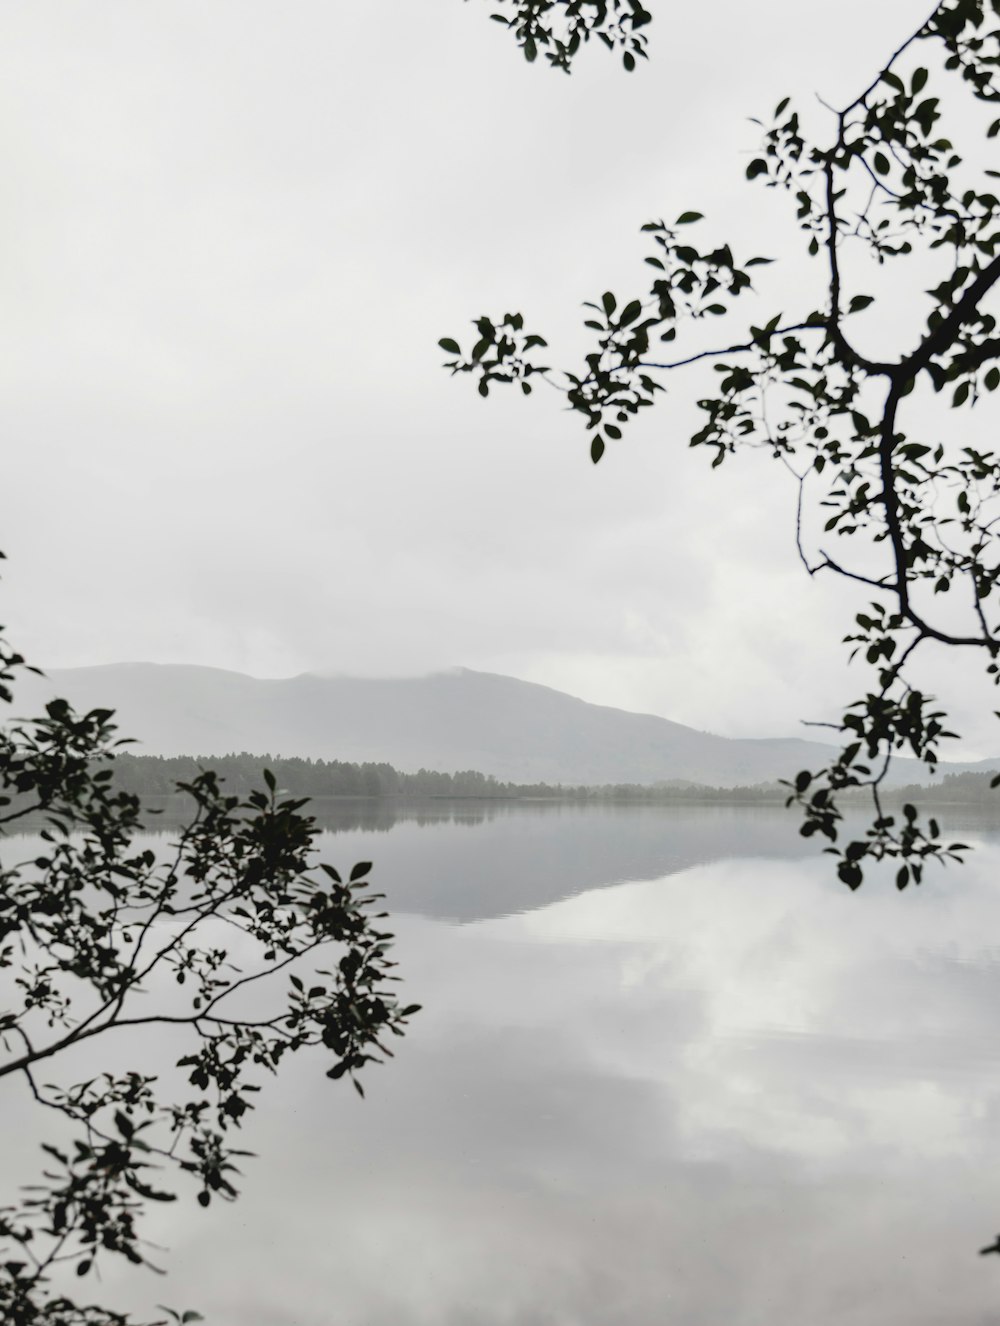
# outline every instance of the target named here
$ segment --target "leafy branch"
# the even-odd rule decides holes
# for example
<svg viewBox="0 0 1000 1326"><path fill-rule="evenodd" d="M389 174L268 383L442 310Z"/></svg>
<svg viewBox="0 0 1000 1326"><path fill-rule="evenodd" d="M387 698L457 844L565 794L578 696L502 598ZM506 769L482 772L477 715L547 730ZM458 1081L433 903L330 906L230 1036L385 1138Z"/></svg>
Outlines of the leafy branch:
<svg viewBox="0 0 1000 1326"><path fill-rule="evenodd" d="M652 16L638 0L490 0L496 8L491 17L512 32L527 61L534 62L541 50L551 67L569 73L574 60L584 45L592 39L601 42L609 51L620 51L624 68L631 73L638 59L648 58L646 36L642 29L652 21Z"/></svg>
<svg viewBox="0 0 1000 1326"><path fill-rule="evenodd" d="M716 468L739 450L759 449L791 471L798 485L795 538L808 574L828 572L878 592L878 599L858 615L847 641L875 672L872 687L835 725L844 745L827 767L789 780L789 801L803 814L802 833L826 838L842 882L858 888L867 862L896 859L898 887L920 881L925 863L960 860L964 845L943 842L936 822L923 826L912 806L898 820L883 809L879 794L894 754L906 753L935 769L941 741L954 737L943 711L907 680L906 666L927 642L980 651L988 675L1000 681L1000 623L995 606L1000 569L993 533L1000 516L1000 455L952 437L921 436L921 397L946 392L954 409L972 409L1000 385L1000 335L988 303L1000 277L1000 203L990 181L1000 173L970 165L941 130L943 90L988 109L1000 102L1000 0L945 0L902 41L870 83L843 109L827 108L832 127L826 137L810 137L789 98L779 101L746 177L788 194L818 273L813 307L786 318L780 311L716 348L692 348L666 360L652 353L654 342L676 343L689 325L732 315L739 299L753 288L752 270L771 259L737 260L730 244L696 245L687 229L704 218L692 210L642 226L656 247L645 259L656 274L646 289L623 298L610 291L584 305L594 344L580 367L557 370L536 360L547 341L526 329L521 313L475 320L477 338L466 351L452 336L441 340L451 374L472 374L481 395L514 382L528 395L537 376L558 389L583 422L594 463L624 439L626 427L665 390L664 379L682 369L710 370L714 379L697 402L703 418L689 445L707 448ZM845 258L858 252L883 265L919 255L941 267L915 347L871 356L860 351L852 329L877 297L849 287ZM842 845L838 794L849 788L868 788L874 816L864 835ZM819 520L828 539L849 540L853 555L807 550L807 531ZM999 117L983 129L987 141L1000 134ZM541 5L542 14L583 8ZM521 6L520 20L528 23L533 6Z"/></svg>
<svg viewBox="0 0 1000 1326"><path fill-rule="evenodd" d="M44 817L42 852L32 860L0 867L0 968L6 969L7 1002L0 1016L0 1077L22 1078L35 1101L76 1130L71 1142L42 1146L48 1160L40 1180L0 1210L0 1318L14 1326L123 1326L127 1318L95 1305L80 1304L65 1289L67 1271L82 1279L110 1255L150 1266L141 1229L148 1205L176 1200L175 1180L193 1183L199 1205L237 1197L238 1162L250 1154L233 1142L262 1085L291 1053L311 1049L326 1058L328 1078L348 1077L362 1095L361 1071L391 1055L389 1038L401 1035L418 1005L403 1006L393 994L392 939L369 883L370 863L357 863L346 881L332 866L313 862L318 829L303 799L282 798L270 771L263 771L264 786L243 798L227 794L211 770L180 786L192 801L192 817L166 856L136 845L146 814L138 797L114 787L111 764L120 745L109 709L80 714L56 699L41 718L0 730L0 833L29 810ZM151 1033L168 1026L188 1037L174 1075L100 1072L79 1083L41 1081L76 1046L94 1056L98 1042L129 1028ZM0 640L0 698L11 703L17 673L28 665ZM198 1314L164 1309L174 1322L200 1321Z"/></svg>

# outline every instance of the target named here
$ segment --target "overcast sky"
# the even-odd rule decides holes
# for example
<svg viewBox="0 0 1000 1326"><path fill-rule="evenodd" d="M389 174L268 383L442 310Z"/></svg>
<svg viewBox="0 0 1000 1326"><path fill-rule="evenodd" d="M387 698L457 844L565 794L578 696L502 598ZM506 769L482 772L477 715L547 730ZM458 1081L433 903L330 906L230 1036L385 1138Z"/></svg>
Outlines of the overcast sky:
<svg viewBox="0 0 1000 1326"><path fill-rule="evenodd" d="M536 329L575 352L580 300L644 281L642 221L695 208L708 214L703 236L771 257L801 248L785 199L745 184L742 173L764 118L785 93L849 101L927 8L926 0L780 0L652 5L651 61L630 77L595 49L570 78L525 64L483 0L300 1L292 6L246 0L88 0L87 5L8 0L0 17L0 114L4 201L0 214L0 397L5 445L1 543L8 555L2 620L34 661L53 667L130 660L199 662L271 677L313 671L392 676L462 665L538 680L595 701L654 712L729 735L791 734L862 690L838 642L860 604L841 586L810 582L793 557L793 488L781 468L755 455L710 474L707 457L685 447L697 383L683 384L594 469L580 427L552 393L480 401L468 379L448 380L435 342L482 313L521 309ZM991 695L962 684L965 753L995 753ZM759 298L761 312L818 300L794 266Z"/></svg>

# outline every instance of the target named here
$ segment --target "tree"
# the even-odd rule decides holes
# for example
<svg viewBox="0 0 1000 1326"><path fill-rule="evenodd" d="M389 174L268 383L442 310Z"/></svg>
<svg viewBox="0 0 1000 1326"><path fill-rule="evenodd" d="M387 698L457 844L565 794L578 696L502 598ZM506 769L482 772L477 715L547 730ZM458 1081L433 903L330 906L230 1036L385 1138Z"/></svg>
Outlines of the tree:
<svg viewBox="0 0 1000 1326"><path fill-rule="evenodd" d="M964 845L943 843L938 824L907 804L900 819L886 812L879 795L894 752L905 751L934 769L941 740L954 736L934 700L907 680L907 664L928 641L979 654L993 682L1000 681L1000 620L996 608L1000 566L993 539L1000 485L1000 452L968 445L957 428L946 441L921 433L927 397L946 392L953 407L971 409L1000 385L1000 335L986 303L1000 276L1000 202L989 180L1000 173L966 161L941 128L943 92L981 112L984 142L1000 133L1000 0L944 0L895 50L872 81L845 108L827 108L829 130L822 139L810 136L789 98L779 100L747 178L790 194L809 255L819 267L818 307L769 316L719 347L660 357L653 343L678 344L682 326L731 315L733 303L752 286L751 270L774 259L737 259L730 245L701 246L690 237L698 211L646 223L653 279L648 288L623 298L609 291L585 304L595 347L572 372L538 362L546 339L526 331L521 313L475 319L476 334L466 351L450 336L441 340L452 373L472 373L484 398L493 385L516 384L528 396L539 379L557 388L586 426L594 464L663 389L663 376L697 365L714 369L712 384L697 403L705 418L689 445L707 449L714 468L744 448L760 449L793 472L798 484L798 553L809 575L830 574L855 582L866 601L845 641L874 669L870 687L834 727L843 744L826 768L796 774L787 797L802 813L801 833L827 839L841 880L855 890L869 861L895 860L897 887L920 882L926 862L960 860ZM636 0L501 0L493 17L510 29L529 62L542 50L552 67L567 71L590 37L621 53L627 70L645 56L647 12ZM937 261L941 278L927 294L925 322L913 348L877 358L861 353L852 338L855 321L876 299L851 285L846 260L860 252L882 267L921 255ZM872 800L872 821L862 836L841 844L838 794L849 788L867 788ZM812 523L822 523L821 545L833 537L850 541L850 555L806 547Z"/></svg>
<svg viewBox="0 0 1000 1326"><path fill-rule="evenodd" d="M0 1211L0 1318L11 1326L124 1326L126 1316L76 1300L66 1287L68 1270L84 1278L107 1256L148 1265L141 1220L149 1203L175 1201L174 1180L192 1184L200 1205L236 1198L236 1161L248 1154L232 1142L266 1075L275 1075L288 1054L312 1048L329 1061L328 1078L349 1077L360 1093L359 1071L391 1053L384 1038L400 1034L418 1005L402 1006L392 995L391 935L380 928L366 862L355 865L346 883L331 865L314 866L315 821L302 811L307 801L278 798L274 776L264 770L265 787L242 798L226 794L211 770L179 786L193 801L193 814L164 859L135 842L147 815L139 798L114 786L111 762L120 745L109 709L77 714L64 700L54 700L43 717L0 730L0 833L35 822L45 845L34 859L0 868L0 959L6 995L0 1014L0 1077L22 1077L38 1105L58 1116L61 1136L43 1147L48 1161L42 1180ZM123 1028L186 1033L188 1043L173 1075L147 1071L101 1072L51 1085L49 1076L85 1046L88 1055ZM0 638L0 701L8 705L25 661ZM197 1313L165 1310L173 1322L201 1320Z"/></svg>

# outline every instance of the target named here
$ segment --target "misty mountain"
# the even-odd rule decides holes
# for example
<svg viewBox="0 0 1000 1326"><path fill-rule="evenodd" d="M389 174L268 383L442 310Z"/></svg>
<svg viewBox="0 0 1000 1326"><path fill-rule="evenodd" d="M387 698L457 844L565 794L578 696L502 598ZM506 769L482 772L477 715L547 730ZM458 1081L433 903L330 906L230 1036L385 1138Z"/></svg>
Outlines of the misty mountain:
<svg viewBox="0 0 1000 1326"><path fill-rule="evenodd" d="M586 784L685 780L723 787L771 780L826 763L831 746L798 739L732 739L705 733L661 717L592 704L539 684L463 669L411 679L363 679L307 675L270 681L209 667L136 663L51 671L46 678L21 682L15 712L25 715L36 712L45 699L62 694L79 708L114 707L122 734L137 738L136 753L210 756L239 751L351 761L385 761L400 769L477 770L508 781ZM921 765L899 760L896 782L920 781ZM982 765L948 765L949 770L989 767Z"/></svg>

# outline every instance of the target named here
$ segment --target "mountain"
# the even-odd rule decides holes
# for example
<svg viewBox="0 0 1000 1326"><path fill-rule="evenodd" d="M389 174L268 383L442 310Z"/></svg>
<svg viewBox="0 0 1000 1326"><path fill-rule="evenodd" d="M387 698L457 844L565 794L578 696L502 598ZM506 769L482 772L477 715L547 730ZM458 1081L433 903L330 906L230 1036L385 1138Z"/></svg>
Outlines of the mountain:
<svg viewBox="0 0 1000 1326"><path fill-rule="evenodd" d="M138 738L135 753L211 756L238 751L352 761L385 761L400 769L477 770L511 781L586 784L683 780L725 787L767 781L826 764L831 747L798 739L731 739L708 734L663 718L588 703L548 687L504 676L462 669L418 678L378 680L304 675L282 680L261 680L239 673L199 666L134 663L51 671L45 679L24 680L16 694L16 713L37 713L43 700L62 694L78 708L115 707L122 735ZM900 761L895 781L926 781L914 761ZM989 761L980 766L948 765L949 770L991 767Z"/></svg>

